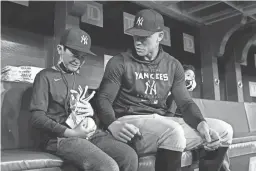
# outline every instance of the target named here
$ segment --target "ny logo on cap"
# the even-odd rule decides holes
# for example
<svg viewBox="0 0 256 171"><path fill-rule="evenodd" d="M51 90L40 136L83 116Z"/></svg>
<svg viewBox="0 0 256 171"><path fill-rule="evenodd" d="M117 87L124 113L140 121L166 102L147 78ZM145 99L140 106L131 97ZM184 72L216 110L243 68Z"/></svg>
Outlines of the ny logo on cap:
<svg viewBox="0 0 256 171"><path fill-rule="evenodd" d="M86 44L88 44L87 40L88 42L88 37L83 35L81 37L81 43L88 45Z"/></svg>
<svg viewBox="0 0 256 171"><path fill-rule="evenodd" d="M143 20L143 17L138 17L136 24L139 26L142 26L143 22L144 18Z"/></svg>

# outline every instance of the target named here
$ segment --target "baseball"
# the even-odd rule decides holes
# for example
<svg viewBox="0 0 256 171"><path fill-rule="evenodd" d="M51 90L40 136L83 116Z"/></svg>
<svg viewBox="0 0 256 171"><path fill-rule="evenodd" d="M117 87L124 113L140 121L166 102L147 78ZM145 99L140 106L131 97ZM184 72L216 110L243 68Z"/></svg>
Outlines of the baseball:
<svg viewBox="0 0 256 171"><path fill-rule="evenodd" d="M90 117L86 117L83 121L83 126L87 129L92 129L94 132L97 128L95 121Z"/></svg>

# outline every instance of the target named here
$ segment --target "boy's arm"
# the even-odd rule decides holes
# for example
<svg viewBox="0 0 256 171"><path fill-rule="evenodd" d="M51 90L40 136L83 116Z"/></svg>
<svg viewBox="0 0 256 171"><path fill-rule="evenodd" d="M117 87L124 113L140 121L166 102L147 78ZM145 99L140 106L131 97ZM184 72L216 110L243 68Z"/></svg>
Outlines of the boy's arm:
<svg viewBox="0 0 256 171"><path fill-rule="evenodd" d="M63 136L64 133L67 128L67 127L56 122L47 116L46 113L48 108L49 98L49 83L44 74L44 72L40 72L36 75L33 87L32 97L30 105L30 111L32 112L31 121L32 126L36 127L37 128L42 129L46 131L52 132L57 134L57 136Z"/></svg>

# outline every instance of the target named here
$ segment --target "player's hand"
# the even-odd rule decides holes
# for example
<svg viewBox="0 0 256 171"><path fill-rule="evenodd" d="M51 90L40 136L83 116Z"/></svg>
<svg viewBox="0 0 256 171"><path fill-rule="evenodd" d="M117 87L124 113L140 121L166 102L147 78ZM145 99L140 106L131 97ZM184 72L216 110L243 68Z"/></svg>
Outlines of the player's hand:
<svg viewBox="0 0 256 171"><path fill-rule="evenodd" d="M219 134L214 130L212 129L211 128L209 133L211 138L211 142L207 143L204 144L204 148L207 150L211 151L215 150L219 148L221 144L221 140Z"/></svg>
<svg viewBox="0 0 256 171"><path fill-rule="evenodd" d="M124 123L120 121L115 121L111 124L110 124L108 128L109 130L116 139L125 143L126 143L132 139L136 134L140 136L141 136L141 133L139 132L139 128L138 128L132 124Z"/></svg>
<svg viewBox="0 0 256 171"><path fill-rule="evenodd" d="M203 139L205 140L204 147L207 150L211 150L209 151L216 150L221 144L221 142L219 134L214 130L210 128L209 127L207 123L205 122L207 121L203 121L198 124L197 129Z"/></svg>

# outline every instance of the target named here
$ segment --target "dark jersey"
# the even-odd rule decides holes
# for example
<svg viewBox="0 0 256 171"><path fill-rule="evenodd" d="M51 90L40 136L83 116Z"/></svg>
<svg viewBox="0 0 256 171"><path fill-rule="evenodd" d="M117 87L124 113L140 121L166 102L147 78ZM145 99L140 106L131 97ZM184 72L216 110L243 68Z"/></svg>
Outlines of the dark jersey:
<svg viewBox="0 0 256 171"><path fill-rule="evenodd" d="M167 111L166 100L169 92L172 93L177 104L181 108L185 121L194 128L196 128L197 124L204 119L199 109L190 96L185 85L184 74L183 68L179 61L167 53L160 49L159 53L155 60L151 61L147 61L140 59L142 57L135 55L130 51L122 53L114 57L108 62L103 79L101 83L97 98L98 106L98 113L100 119L106 127L110 124L117 118L126 115L140 115L158 113L156 114L165 115Z"/></svg>
<svg viewBox="0 0 256 171"><path fill-rule="evenodd" d="M59 137L62 137L64 132L68 127L65 122L70 113L68 112L69 108L70 90L72 89L78 91L79 84L83 89L86 85L84 79L80 74L72 73L72 74L51 68L48 69L45 69L38 73L34 81L32 97L30 105L30 110L32 113L31 124L37 128L39 128L42 133L43 138L42 141L47 142L47 140L52 139Z"/></svg>

